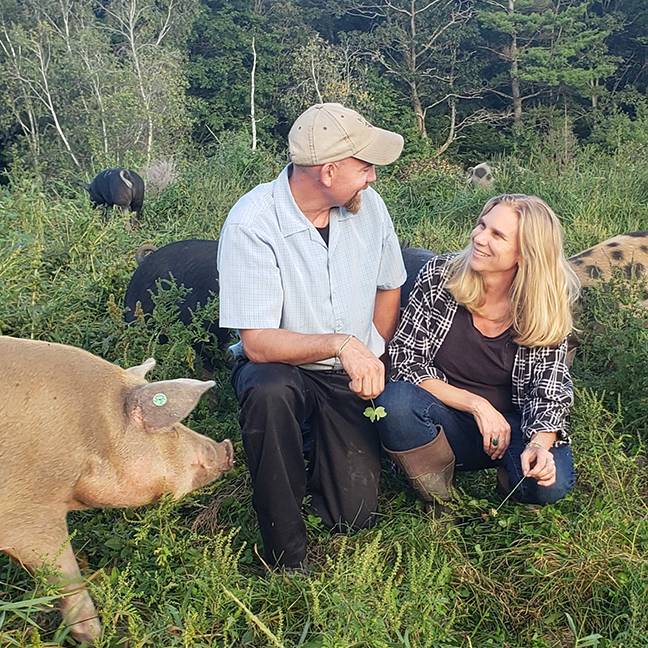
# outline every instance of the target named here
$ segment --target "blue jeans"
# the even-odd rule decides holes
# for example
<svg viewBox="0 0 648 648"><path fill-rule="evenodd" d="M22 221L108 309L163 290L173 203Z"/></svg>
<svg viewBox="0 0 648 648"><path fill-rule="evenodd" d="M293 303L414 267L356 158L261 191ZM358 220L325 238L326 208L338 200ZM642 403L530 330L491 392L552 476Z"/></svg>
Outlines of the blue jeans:
<svg viewBox="0 0 648 648"><path fill-rule="evenodd" d="M515 485L523 478L520 457L525 445L522 435L520 414L514 413L504 415L511 428L510 443L502 459L494 461L484 452L482 436L473 415L446 406L434 396L422 388L407 382L393 382L387 384L385 390L376 400L376 405L385 407L387 416L379 420L377 424L383 447L393 451L403 451L422 446L433 440L437 434L436 424L442 426L456 459L455 470L470 471L501 466L506 469L511 487ZM550 487L540 487L534 479L526 479L515 492L513 498L526 503L545 504L554 503L568 493L575 485L575 474L571 446L560 446L551 449L556 468L556 482Z"/></svg>

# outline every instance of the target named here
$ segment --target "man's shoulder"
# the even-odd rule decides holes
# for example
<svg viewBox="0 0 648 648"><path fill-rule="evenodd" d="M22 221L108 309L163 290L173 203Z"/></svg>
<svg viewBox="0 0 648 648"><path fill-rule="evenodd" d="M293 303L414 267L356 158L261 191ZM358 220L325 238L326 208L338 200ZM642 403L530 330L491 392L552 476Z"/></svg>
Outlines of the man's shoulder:
<svg viewBox="0 0 648 648"><path fill-rule="evenodd" d="M373 187L369 187L362 191L361 204L360 209L357 214L353 214L350 219L350 223L355 227L369 235L378 236L386 230L393 228L393 224L388 210L380 194Z"/></svg>
<svg viewBox="0 0 648 648"><path fill-rule="evenodd" d="M265 221L274 215L273 182L263 183L258 185L242 196L234 205L229 212L225 222L226 226L240 226L245 228L254 229L263 228Z"/></svg>
<svg viewBox="0 0 648 648"><path fill-rule="evenodd" d="M373 210L377 209L384 210L385 213L387 213L387 209L383 199L377 191L373 187L369 186L363 191L362 198L362 203L363 207Z"/></svg>

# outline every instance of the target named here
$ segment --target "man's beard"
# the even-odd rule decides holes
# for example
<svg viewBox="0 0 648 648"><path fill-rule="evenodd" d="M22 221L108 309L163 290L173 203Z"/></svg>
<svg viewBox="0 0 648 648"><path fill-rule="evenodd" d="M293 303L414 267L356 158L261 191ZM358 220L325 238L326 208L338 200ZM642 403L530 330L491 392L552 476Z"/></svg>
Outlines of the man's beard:
<svg viewBox="0 0 648 648"><path fill-rule="evenodd" d="M353 214L357 214L360 209L362 197L361 196L361 191L358 191L351 199L344 204L344 208L349 212Z"/></svg>

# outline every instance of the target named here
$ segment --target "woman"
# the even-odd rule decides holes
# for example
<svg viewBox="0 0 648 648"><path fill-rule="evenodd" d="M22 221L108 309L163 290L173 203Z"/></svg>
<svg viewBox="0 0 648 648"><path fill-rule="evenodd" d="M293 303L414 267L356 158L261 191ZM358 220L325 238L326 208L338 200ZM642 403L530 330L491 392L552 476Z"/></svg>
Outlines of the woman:
<svg viewBox="0 0 648 648"><path fill-rule="evenodd" d="M507 194L492 198L485 205L467 246L460 254L433 258L422 268L396 334L389 347L393 378L377 401L388 413L378 424L382 442L389 455L402 468L423 500L429 502L448 499L454 468L467 471L498 466L498 487L507 493L524 478L513 496L522 502L543 504L557 501L572 488L575 480L572 455L566 421L573 401L572 384L566 362L566 338L572 328L571 305L578 295L578 280L563 255L561 224L546 203L534 196Z"/></svg>

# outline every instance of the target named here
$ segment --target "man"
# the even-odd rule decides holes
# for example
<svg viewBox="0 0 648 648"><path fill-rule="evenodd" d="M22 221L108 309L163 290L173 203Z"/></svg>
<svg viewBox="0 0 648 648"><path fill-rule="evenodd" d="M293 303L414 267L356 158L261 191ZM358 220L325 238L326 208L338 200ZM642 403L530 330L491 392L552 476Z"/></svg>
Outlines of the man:
<svg viewBox="0 0 648 648"><path fill-rule="evenodd" d="M401 286L406 276L398 241L386 207L370 185L376 178L375 165L388 164L400 157L404 139L395 133L374 127L356 112L337 104L318 104L303 112L289 132L290 163L275 181L258 186L241 198L229 213L221 233L218 256L221 326L239 329L241 342L232 349L239 358L231 379L241 407L240 420L244 447L252 479L254 505L264 543L264 559L268 564L293 569L305 569L306 532L300 509L309 494L311 508L329 529L343 531L370 527L376 510L380 467L378 435L364 414L365 400L376 397L384 389L385 373L380 357L397 324Z"/></svg>

